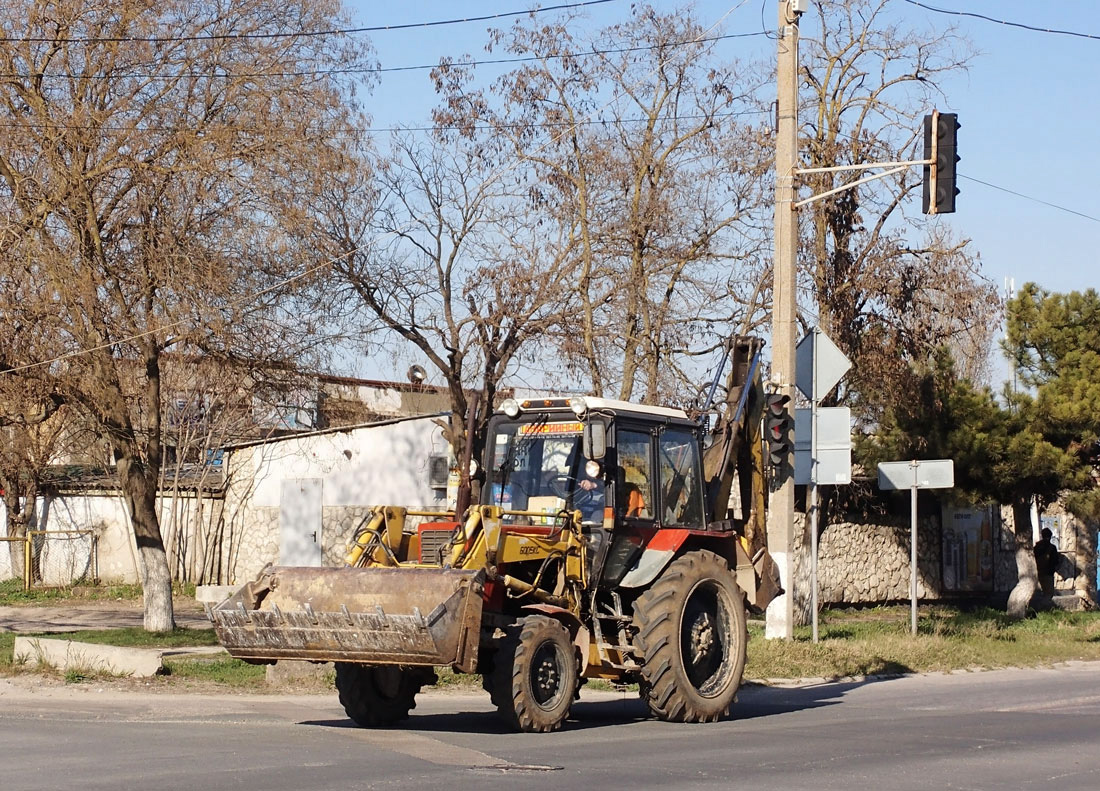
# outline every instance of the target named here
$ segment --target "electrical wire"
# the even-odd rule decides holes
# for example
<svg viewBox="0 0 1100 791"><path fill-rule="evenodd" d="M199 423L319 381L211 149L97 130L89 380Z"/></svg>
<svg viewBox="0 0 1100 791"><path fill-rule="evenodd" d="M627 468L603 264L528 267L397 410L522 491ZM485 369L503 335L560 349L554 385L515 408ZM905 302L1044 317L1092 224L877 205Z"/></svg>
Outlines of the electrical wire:
<svg viewBox="0 0 1100 791"><path fill-rule="evenodd" d="M439 125L429 126L351 127L333 130L310 130L316 134L324 134L339 138L354 138L366 135L398 132L427 132L462 129L480 131L504 129L555 128L572 128L584 126L615 126L631 123L644 123L651 120L645 117L636 117L610 120L597 119L570 121L512 124ZM0 123L0 129L68 130L114 132L158 132L168 134L194 131L193 127L145 126L102 126L67 124L31 123ZM689 114L664 117L668 121L682 121L726 118L770 113L771 109L761 109L725 113ZM233 127L234 131L249 131L240 127Z"/></svg>
<svg viewBox="0 0 1100 791"><path fill-rule="evenodd" d="M585 0L583 1L486 15L425 22L317 31L297 31L265 33L211 34L205 35L150 37L83 37L65 38L43 37L0 37L0 43L90 44L95 43L173 43L197 41L236 40L258 40L282 38L317 37L381 32L451 25L472 22L486 21L610 3L618 0Z"/></svg>
<svg viewBox="0 0 1100 791"><path fill-rule="evenodd" d="M948 10L931 6L917 0L904 0L910 4L934 12L948 15L974 18L1002 25L1030 31L1070 36L1095 40L1100 40L1100 35L1089 34L1077 31L1040 27L1026 24L1008 21L973 12Z"/></svg>
<svg viewBox="0 0 1100 791"><path fill-rule="evenodd" d="M999 191L1052 208L1096 222L1100 222L1100 218L1023 193L970 176L957 172L957 178L968 180ZM855 139L845 132L838 132L839 135L853 141Z"/></svg>
<svg viewBox="0 0 1100 791"><path fill-rule="evenodd" d="M1100 217L1098 217L1078 211L1044 200L979 179L961 174L957 177L970 181L1037 203L1074 215L1096 222L1100 222Z"/></svg>
<svg viewBox="0 0 1100 791"><path fill-rule="evenodd" d="M170 74L162 74L135 72L114 74L43 73L34 77L82 80L95 79L129 79L138 78L156 80L172 80L184 77L207 77L213 79L253 79L263 77L292 77L395 73L439 68L442 64L438 63L391 67L372 67L341 69L326 69L284 72L227 72L212 74L197 72ZM548 60L555 60L646 51L670 47L689 46L702 43L767 35L767 31L732 34L655 45L597 50L556 55L462 61L456 61L449 65L460 67L509 64ZM18 73L0 73L0 78L19 79L30 75Z"/></svg>

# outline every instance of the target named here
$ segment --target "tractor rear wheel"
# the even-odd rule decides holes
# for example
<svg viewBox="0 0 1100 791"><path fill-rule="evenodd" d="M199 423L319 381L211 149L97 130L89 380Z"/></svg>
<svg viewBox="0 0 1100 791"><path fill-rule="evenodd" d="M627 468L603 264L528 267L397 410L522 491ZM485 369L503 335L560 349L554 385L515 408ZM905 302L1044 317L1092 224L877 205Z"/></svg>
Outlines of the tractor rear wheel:
<svg viewBox="0 0 1100 791"><path fill-rule="evenodd" d="M415 706L415 696L424 684L435 683L435 674L431 668L409 668L392 665L370 666L352 663L335 663L336 685L340 702L349 717L361 727L375 727L391 725L407 718L410 712Z"/></svg>
<svg viewBox="0 0 1100 791"><path fill-rule="evenodd" d="M678 558L634 604L634 614L637 631L634 639L642 660L640 692L652 712L660 719L677 722L711 722L726 714L739 688L745 665L747 634L743 597L726 562L711 551L695 551Z"/></svg>
<svg viewBox="0 0 1100 791"><path fill-rule="evenodd" d="M523 732L548 732L558 729L567 717L578 685L578 670L575 650L568 629L554 618L531 614L508 627L493 657L491 674L487 681L492 700L501 716L514 727Z"/></svg>

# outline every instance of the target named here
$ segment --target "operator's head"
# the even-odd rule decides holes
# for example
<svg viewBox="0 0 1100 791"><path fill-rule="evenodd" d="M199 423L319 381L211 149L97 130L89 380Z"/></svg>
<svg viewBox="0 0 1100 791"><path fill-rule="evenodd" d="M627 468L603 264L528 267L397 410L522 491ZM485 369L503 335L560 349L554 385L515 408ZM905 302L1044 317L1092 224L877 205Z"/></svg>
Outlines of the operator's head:
<svg viewBox="0 0 1100 791"><path fill-rule="evenodd" d="M1043 539L1048 540L1052 537L1052 533L1051 529L1047 528L1043 528L1041 531L1041 535Z"/></svg>

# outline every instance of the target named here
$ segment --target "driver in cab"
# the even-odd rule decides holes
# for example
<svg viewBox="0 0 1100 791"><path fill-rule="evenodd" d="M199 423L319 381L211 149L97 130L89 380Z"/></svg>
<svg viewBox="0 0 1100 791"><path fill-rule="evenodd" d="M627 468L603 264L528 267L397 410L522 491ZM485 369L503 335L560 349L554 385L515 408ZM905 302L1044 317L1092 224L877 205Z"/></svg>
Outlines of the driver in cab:
<svg viewBox="0 0 1100 791"><path fill-rule="evenodd" d="M605 484L601 477L591 475L590 471L586 470L585 474L577 483L577 489L573 498L575 507L582 512L582 522L594 522L601 521L605 500Z"/></svg>

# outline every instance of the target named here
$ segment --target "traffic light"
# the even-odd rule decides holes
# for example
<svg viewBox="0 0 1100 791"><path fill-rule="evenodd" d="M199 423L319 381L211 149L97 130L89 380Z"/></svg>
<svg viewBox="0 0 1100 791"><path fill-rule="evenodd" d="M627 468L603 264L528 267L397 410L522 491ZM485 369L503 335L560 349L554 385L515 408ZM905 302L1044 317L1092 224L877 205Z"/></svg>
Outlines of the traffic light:
<svg viewBox="0 0 1100 791"><path fill-rule="evenodd" d="M789 408L790 396L776 393L766 396L765 422L764 431L767 446L768 462L778 469L790 466L793 462L793 422Z"/></svg>
<svg viewBox="0 0 1100 791"><path fill-rule="evenodd" d="M954 213L955 209L955 199L959 191L956 185L956 164L960 158L957 153L957 133L959 126L957 114L934 112L924 117L924 159L933 161L923 167L923 191L922 212L926 214Z"/></svg>

